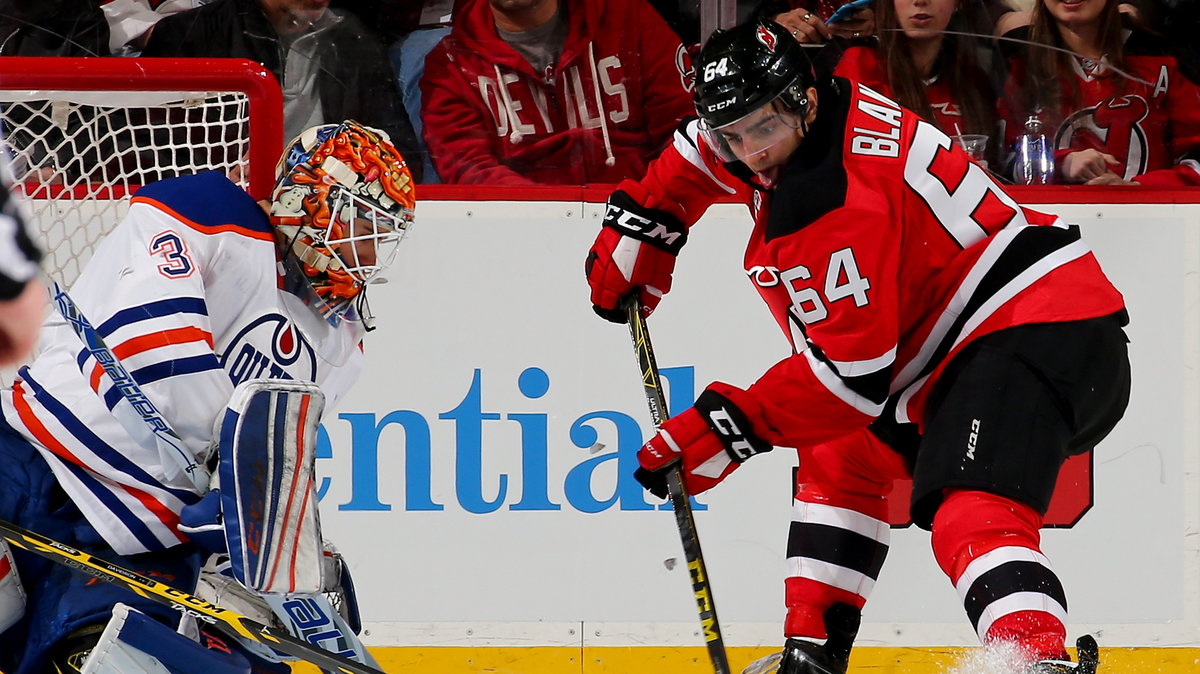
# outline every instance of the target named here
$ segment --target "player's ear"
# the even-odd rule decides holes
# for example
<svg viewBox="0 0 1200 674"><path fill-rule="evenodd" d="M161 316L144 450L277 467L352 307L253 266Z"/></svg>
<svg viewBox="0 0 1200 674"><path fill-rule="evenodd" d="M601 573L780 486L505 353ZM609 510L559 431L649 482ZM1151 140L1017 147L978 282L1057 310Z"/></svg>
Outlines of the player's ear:
<svg viewBox="0 0 1200 674"><path fill-rule="evenodd" d="M818 104L818 96L816 87L810 87L804 92L808 102L804 110L804 119L806 125L811 125L815 120L817 114Z"/></svg>

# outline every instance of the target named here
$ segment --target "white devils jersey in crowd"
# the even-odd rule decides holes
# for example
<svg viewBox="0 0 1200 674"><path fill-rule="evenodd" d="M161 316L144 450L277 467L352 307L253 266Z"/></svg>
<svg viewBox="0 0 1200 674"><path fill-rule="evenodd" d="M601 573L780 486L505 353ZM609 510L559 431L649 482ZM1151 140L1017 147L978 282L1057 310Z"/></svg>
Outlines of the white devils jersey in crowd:
<svg viewBox="0 0 1200 674"><path fill-rule="evenodd" d="M253 199L219 173L206 173L148 184L135 195L127 216L102 243L69 293L82 312L193 455L202 463L208 452L214 424L238 383L255 377L284 378L317 382L326 394L328 414L363 368L357 333L345 323L335 329L294 296L282 291L274 239L268 219ZM122 424L115 414L129 418L134 410L63 318L54 313L44 326L37 356L0 398L5 420L39 449L68 495L115 550L124 555L171 547L187 540L176 529L180 509L201 497L180 469L164 465L148 427L142 435L135 424Z"/></svg>

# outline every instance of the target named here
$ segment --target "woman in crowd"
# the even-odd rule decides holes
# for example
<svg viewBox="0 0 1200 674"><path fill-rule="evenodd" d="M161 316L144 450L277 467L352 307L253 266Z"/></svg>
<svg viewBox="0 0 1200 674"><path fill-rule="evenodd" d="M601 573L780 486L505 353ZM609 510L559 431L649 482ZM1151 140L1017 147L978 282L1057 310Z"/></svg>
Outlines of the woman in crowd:
<svg viewBox="0 0 1200 674"><path fill-rule="evenodd" d="M1181 74L1176 59L1164 46L1165 40L1122 19L1117 0L1039 0L1034 6L1029 25L1006 33L1004 43L1015 46L1002 113L1007 122L1008 139L1011 143L1029 118L1036 116L1055 147L1055 182L1083 184L1136 184L1166 186L1200 185L1200 88Z"/></svg>
<svg viewBox="0 0 1200 674"><path fill-rule="evenodd" d="M819 58L825 69L835 60L834 74L859 81L915 111L949 135L980 134L996 137L996 95L990 79L979 65L979 52L985 45L966 28L987 21L983 6L976 0L877 0L875 4L876 38L827 45Z"/></svg>

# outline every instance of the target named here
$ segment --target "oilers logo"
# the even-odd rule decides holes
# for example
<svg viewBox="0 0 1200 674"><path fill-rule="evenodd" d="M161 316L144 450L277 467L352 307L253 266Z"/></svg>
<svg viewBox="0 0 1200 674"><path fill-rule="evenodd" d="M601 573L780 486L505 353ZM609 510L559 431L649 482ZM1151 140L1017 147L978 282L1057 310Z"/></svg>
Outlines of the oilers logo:
<svg viewBox="0 0 1200 674"><path fill-rule="evenodd" d="M1137 95L1124 95L1108 99L1095 106L1076 111L1065 120L1058 130L1055 141L1055 148L1081 150L1092 148L1113 154L1123 165L1118 172L1122 178L1128 180L1147 171L1149 158L1149 144L1142 124L1149 114L1149 105L1145 99Z"/></svg>
<svg viewBox="0 0 1200 674"><path fill-rule="evenodd" d="M220 361L235 386L250 379L259 378L297 379L307 381L317 381L317 361L314 349L292 323L281 314L267 314L252 321L238 332L220 357Z"/></svg>

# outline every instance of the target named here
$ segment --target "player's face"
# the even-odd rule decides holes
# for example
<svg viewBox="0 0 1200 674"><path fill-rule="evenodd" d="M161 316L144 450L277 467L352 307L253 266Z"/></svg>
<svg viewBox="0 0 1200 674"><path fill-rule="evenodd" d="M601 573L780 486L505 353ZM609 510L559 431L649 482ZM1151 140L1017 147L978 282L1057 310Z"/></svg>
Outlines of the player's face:
<svg viewBox="0 0 1200 674"><path fill-rule="evenodd" d="M544 4L548 0L490 0L490 5L503 12L522 12L535 9Z"/></svg>
<svg viewBox="0 0 1200 674"><path fill-rule="evenodd" d="M942 38L957 6L958 0L893 0L899 26L910 40L926 40Z"/></svg>
<svg viewBox="0 0 1200 674"><path fill-rule="evenodd" d="M783 164L797 148L803 136L799 118L789 112L780 110L774 105L768 105L735 122L715 131L734 157L740 160L752 170L759 173Z"/></svg>
<svg viewBox="0 0 1200 674"><path fill-rule="evenodd" d="M1107 0L1043 0L1048 11L1058 23L1073 26L1087 25L1097 23L1106 6Z"/></svg>
<svg viewBox="0 0 1200 674"><path fill-rule="evenodd" d="M283 11L298 20L307 23L313 23L320 19L325 12L329 5L330 0L276 0Z"/></svg>

